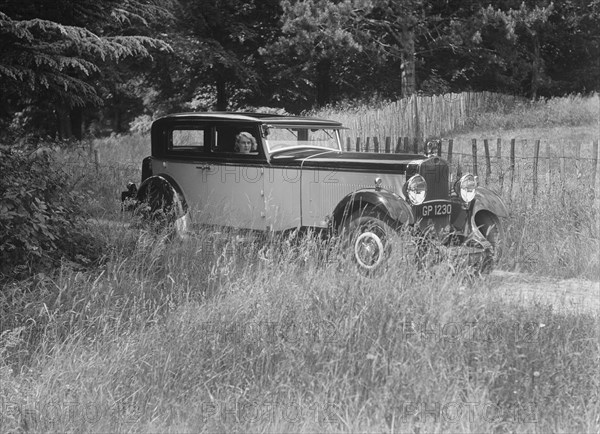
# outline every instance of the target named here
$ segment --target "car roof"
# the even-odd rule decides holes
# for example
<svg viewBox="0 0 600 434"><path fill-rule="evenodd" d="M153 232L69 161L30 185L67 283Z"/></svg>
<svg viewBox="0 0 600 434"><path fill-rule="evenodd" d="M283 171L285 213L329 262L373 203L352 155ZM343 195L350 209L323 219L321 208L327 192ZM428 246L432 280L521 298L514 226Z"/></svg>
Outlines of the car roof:
<svg viewBox="0 0 600 434"><path fill-rule="evenodd" d="M189 112L185 113L176 113L167 115L154 122L168 122L174 120L183 120L188 121L199 120L209 120L223 122L234 121L260 123L261 124L269 124L275 126L286 126L290 127L307 125L308 126L341 128L342 124L336 121L310 117L247 112Z"/></svg>

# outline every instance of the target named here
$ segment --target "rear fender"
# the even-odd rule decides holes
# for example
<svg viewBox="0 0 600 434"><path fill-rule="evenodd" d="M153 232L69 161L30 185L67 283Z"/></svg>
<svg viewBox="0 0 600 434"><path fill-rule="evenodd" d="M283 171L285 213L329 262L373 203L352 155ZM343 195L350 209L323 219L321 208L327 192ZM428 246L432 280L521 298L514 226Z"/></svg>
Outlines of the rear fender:
<svg viewBox="0 0 600 434"><path fill-rule="evenodd" d="M145 179L140 186L137 192L137 201L143 201L144 199L149 185L153 184L161 188L164 192L166 197L179 208L177 211L183 214L187 212L188 207L182 191L179 186L170 176L162 174L163 175L157 175L151 176Z"/></svg>
<svg viewBox="0 0 600 434"><path fill-rule="evenodd" d="M336 207L333 213L332 219L335 228L340 225L345 217L349 217L354 210L363 208L366 206L370 206L386 215L392 220L400 225L409 224L413 224L415 221L411 207L399 196L387 190L363 189L351 193L344 197Z"/></svg>

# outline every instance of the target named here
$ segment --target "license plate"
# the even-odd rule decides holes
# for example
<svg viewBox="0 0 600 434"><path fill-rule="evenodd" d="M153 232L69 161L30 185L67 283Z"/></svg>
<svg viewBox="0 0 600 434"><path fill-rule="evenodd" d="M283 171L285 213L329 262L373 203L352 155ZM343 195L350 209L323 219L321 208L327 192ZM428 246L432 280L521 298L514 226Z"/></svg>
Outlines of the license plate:
<svg viewBox="0 0 600 434"><path fill-rule="evenodd" d="M421 217L427 217L446 216L452 214L452 203L444 202L440 202L438 203L427 203L422 205L421 210Z"/></svg>

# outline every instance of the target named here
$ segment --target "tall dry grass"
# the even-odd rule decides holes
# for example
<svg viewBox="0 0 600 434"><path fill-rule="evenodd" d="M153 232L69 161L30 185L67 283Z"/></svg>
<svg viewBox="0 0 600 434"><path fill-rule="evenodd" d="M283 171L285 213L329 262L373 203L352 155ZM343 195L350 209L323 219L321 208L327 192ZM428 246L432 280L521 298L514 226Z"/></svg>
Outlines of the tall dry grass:
<svg viewBox="0 0 600 434"><path fill-rule="evenodd" d="M3 359L1 397L10 404L3 413L4 430L58 431L263 432L348 432L365 431L486 432L504 430L524 432L593 431L598 428L597 317L555 313L550 307L505 305L494 293L492 281L450 274L443 265L418 271L396 259L386 274L370 279L356 273L351 265L341 262L319 263L314 259L321 243L309 237L292 248L286 241L242 241L233 234L216 238L206 231L180 243L166 243L160 236L114 231L104 234L116 246L105 266L90 274L64 268L58 276L29 283L44 297L21 306L18 313L31 319L24 329L12 328L4 345L13 355ZM38 342L31 353L19 353L33 334Z"/></svg>

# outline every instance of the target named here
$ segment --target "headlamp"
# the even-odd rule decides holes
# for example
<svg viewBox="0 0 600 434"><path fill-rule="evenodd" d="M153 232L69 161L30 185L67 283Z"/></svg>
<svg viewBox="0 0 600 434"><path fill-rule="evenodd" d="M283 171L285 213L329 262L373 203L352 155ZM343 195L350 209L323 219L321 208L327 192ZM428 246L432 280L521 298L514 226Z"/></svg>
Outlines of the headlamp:
<svg viewBox="0 0 600 434"><path fill-rule="evenodd" d="M416 205L420 205L425 200L427 189L427 184L424 178L420 175L416 174L407 181L404 186L404 191L405 197L409 200L411 204Z"/></svg>
<svg viewBox="0 0 600 434"><path fill-rule="evenodd" d="M457 195L466 203L470 203L475 197L475 192L477 185L476 179L472 174L468 173L461 177L459 181L455 185L454 189Z"/></svg>

